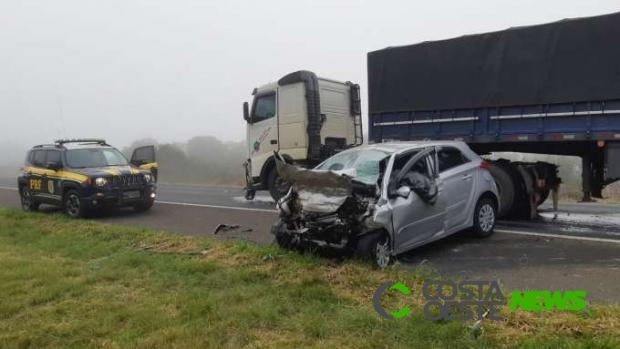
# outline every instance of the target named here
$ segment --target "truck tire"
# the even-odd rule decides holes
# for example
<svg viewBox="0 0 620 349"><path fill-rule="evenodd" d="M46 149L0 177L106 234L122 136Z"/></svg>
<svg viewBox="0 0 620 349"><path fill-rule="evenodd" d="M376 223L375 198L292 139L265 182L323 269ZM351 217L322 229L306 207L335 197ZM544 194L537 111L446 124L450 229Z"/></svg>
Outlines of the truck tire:
<svg viewBox="0 0 620 349"><path fill-rule="evenodd" d="M509 214L514 206L515 194L515 186L512 175L510 173L509 164L506 165L499 161L495 161L490 164L489 172L490 171L497 185L500 202L500 206L497 210L497 217L503 217Z"/></svg>
<svg viewBox="0 0 620 349"><path fill-rule="evenodd" d="M537 206L539 206L545 202L549 196L550 195L550 191L551 190L547 189L543 191L540 196L537 203Z"/></svg>
<svg viewBox="0 0 620 349"><path fill-rule="evenodd" d="M273 167L269 172L267 179L267 186L270 193L272 197L276 202L282 197L287 194L290 187L290 184L286 182L279 176L275 167Z"/></svg>

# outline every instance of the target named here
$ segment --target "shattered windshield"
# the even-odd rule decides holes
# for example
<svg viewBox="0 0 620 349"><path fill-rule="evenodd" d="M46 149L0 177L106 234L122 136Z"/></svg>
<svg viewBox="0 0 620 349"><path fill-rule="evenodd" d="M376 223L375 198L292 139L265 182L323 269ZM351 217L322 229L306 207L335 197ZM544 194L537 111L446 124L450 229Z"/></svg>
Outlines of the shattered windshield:
<svg viewBox="0 0 620 349"><path fill-rule="evenodd" d="M380 173L380 162L390 154L386 152L374 149L350 151L335 155L316 167L316 169L334 171L344 171L354 169L355 171L355 180L371 185L376 183Z"/></svg>

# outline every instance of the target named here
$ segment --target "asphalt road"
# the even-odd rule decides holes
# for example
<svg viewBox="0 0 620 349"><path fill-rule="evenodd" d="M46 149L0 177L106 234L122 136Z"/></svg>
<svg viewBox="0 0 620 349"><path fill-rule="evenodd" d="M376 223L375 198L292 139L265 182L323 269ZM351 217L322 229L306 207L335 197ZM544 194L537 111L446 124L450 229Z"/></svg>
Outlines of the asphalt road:
<svg viewBox="0 0 620 349"><path fill-rule="evenodd" d="M512 221L503 221L498 225L497 233L487 239L479 240L460 234L412 251L399 257L399 261L407 268L414 268L421 264L433 267L448 277L482 280L500 280L510 289L587 290L589 300L620 301L620 234L620 205L594 204L563 204L557 219L553 219L555 214L544 209L539 220L534 222ZM94 219L111 224L134 225L193 235L211 235L218 224L240 225L236 229L219 233L214 237L243 239L262 244L271 243L270 227L276 217L273 202L265 195L257 195L257 200L246 203L241 189L236 188L159 184L158 201L151 211L144 213L135 213L129 209L97 215ZM0 179L0 206L19 207L19 200L14 185L14 179ZM47 212L55 209L43 208Z"/></svg>

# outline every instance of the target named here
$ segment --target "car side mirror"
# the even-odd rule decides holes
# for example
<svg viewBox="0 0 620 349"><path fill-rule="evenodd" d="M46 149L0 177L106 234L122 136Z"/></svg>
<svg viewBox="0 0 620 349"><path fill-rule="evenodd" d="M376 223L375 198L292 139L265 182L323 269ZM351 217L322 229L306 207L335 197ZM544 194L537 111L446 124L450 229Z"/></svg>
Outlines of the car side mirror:
<svg viewBox="0 0 620 349"><path fill-rule="evenodd" d="M52 170L56 171L62 168L62 167L61 163L57 162L49 162L48 164L47 162L46 168Z"/></svg>
<svg viewBox="0 0 620 349"><path fill-rule="evenodd" d="M251 123L249 110L249 106L248 102L244 102L243 105L243 117L246 122Z"/></svg>
<svg viewBox="0 0 620 349"><path fill-rule="evenodd" d="M408 198L410 196L411 192L411 188L407 186L400 186L396 191L396 195L404 198Z"/></svg>

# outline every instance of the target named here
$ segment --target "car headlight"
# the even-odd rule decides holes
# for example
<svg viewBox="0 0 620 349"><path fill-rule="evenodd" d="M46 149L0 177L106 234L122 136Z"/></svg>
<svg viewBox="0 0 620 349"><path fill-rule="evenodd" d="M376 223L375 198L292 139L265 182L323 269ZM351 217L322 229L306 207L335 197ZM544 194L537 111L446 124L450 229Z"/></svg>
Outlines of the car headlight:
<svg viewBox="0 0 620 349"><path fill-rule="evenodd" d="M105 186L107 184L107 180L106 178L102 178L100 177L95 179L95 185L101 187Z"/></svg>
<svg viewBox="0 0 620 349"><path fill-rule="evenodd" d="M144 179L146 183L150 183L152 179L152 176L149 174L144 174Z"/></svg>

